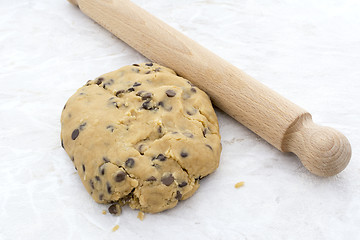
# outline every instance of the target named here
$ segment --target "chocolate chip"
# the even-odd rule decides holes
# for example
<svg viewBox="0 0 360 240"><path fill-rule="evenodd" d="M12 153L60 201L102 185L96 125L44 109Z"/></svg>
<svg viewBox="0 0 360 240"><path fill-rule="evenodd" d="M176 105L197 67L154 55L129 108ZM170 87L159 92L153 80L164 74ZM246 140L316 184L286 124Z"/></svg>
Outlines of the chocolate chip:
<svg viewBox="0 0 360 240"><path fill-rule="evenodd" d="M126 174L122 171L118 172L115 176L115 180L116 182L120 182L124 180L125 180Z"/></svg>
<svg viewBox="0 0 360 240"><path fill-rule="evenodd" d="M115 93L115 94L118 98L121 94L125 93L125 90L120 90Z"/></svg>
<svg viewBox="0 0 360 240"><path fill-rule="evenodd" d="M133 85L133 87L136 87L141 85L141 83L137 82L136 81Z"/></svg>
<svg viewBox="0 0 360 240"><path fill-rule="evenodd" d="M161 154L160 154L155 158L158 159L160 161L166 161L167 157L165 155Z"/></svg>
<svg viewBox="0 0 360 240"><path fill-rule="evenodd" d="M104 83L104 86L103 86L105 90L105 86L109 86L113 84L114 82L113 78L112 80L111 78L108 82Z"/></svg>
<svg viewBox="0 0 360 240"><path fill-rule="evenodd" d="M99 196L99 200L102 201L103 200L103 196L105 195L101 194Z"/></svg>
<svg viewBox="0 0 360 240"><path fill-rule="evenodd" d="M176 92L172 90L167 90L166 93L167 96L170 97L174 97L176 94Z"/></svg>
<svg viewBox="0 0 360 240"><path fill-rule="evenodd" d="M193 86L190 90L195 93L197 92L197 91Z"/></svg>
<svg viewBox="0 0 360 240"><path fill-rule="evenodd" d="M160 169L162 167L158 164L154 164L153 162L152 167L154 167L158 169Z"/></svg>
<svg viewBox="0 0 360 240"><path fill-rule="evenodd" d="M144 65L149 66L153 66L153 63L147 63Z"/></svg>
<svg viewBox="0 0 360 240"><path fill-rule="evenodd" d="M66 107L66 103L63 108L64 111Z"/></svg>
<svg viewBox="0 0 360 240"><path fill-rule="evenodd" d="M85 165L83 163L82 166L83 172L85 172Z"/></svg>
<svg viewBox="0 0 360 240"><path fill-rule="evenodd" d="M200 176L197 178L194 179L197 181L202 179L206 176Z"/></svg>
<svg viewBox="0 0 360 240"><path fill-rule="evenodd" d="M79 133L79 129L75 129L72 133L71 137L72 139L73 140L74 140L78 137Z"/></svg>
<svg viewBox="0 0 360 240"><path fill-rule="evenodd" d="M136 161L132 158L128 158L125 163L125 166L129 168L132 168L134 166L135 162Z"/></svg>
<svg viewBox="0 0 360 240"><path fill-rule="evenodd" d="M80 131L84 129L87 123L86 122L82 123L79 127L79 129Z"/></svg>
<svg viewBox="0 0 360 240"><path fill-rule="evenodd" d="M110 161L107 157L103 157L103 161L106 163L110 162Z"/></svg>
<svg viewBox="0 0 360 240"><path fill-rule="evenodd" d="M193 113L189 111L187 111L185 112L189 115L193 115Z"/></svg>
<svg viewBox="0 0 360 240"><path fill-rule="evenodd" d="M150 74L151 72L152 71L149 71L145 72L145 74Z"/></svg>
<svg viewBox="0 0 360 240"><path fill-rule="evenodd" d="M61 139L61 145L63 149L65 149L64 146L63 139Z"/></svg>
<svg viewBox="0 0 360 240"><path fill-rule="evenodd" d="M187 152L183 152L183 150L180 154L181 157L185 158L189 155L188 154Z"/></svg>
<svg viewBox="0 0 360 240"><path fill-rule="evenodd" d="M131 65L139 67L141 65L137 64L133 64Z"/></svg>
<svg viewBox="0 0 360 240"><path fill-rule="evenodd" d="M103 82L104 78L101 77L97 79L96 84L99 85Z"/></svg>
<svg viewBox="0 0 360 240"><path fill-rule="evenodd" d="M111 205L108 209L109 213L115 215L119 215L121 213L121 209L119 205L120 204L115 204Z"/></svg>
<svg viewBox="0 0 360 240"><path fill-rule="evenodd" d="M118 103L114 101L110 103L112 104L110 105L116 106L114 107L119 108Z"/></svg>
<svg viewBox="0 0 360 240"><path fill-rule="evenodd" d="M151 108L150 100L145 101L142 105L142 109L143 108L147 110L151 110L152 106Z"/></svg>
<svg viewBox="0 0 360 240"><path fill-rule="evenodd" d="M122 203L126 204L128 202L132 199L133 195L133 193L135 190L135 188L134 187L132 191L131 192L131 193L120 199Z"/></svg>
<svg viewBox="0 0 360 240"><path fill-rule="evenodd" d="M105 173L105 167L103 164L99 169L101 175L104 175Z"/></svg>
<svg viewBox="0 0 360 240"><path fill-rule="evenodd" d="M128 92L132 92L136 90L132 87L127 89Z"/></svg>
<svg viewBox="0 0 360 240"><path fill-rule="evenodd" d="M101 181L101 180L99 176L95 176L95 178L97 181Z"/></svg>
<svg viewBox="0 0 360 240"><path fill-rule="evenodd" d="M175 199L180 200L181 200L182 196L183 195L179 192L181 191L177 191L175 198Z"/></svg>
<svg viewBox="0 0 360 240"><path fill-rule="evenodd" d="M159 126L158 131L158 133L162 133L162 128L163 127Z"/></svg>
<svg viewBox="0 0 360 240"><path fill-rule="evenodd" d="M74 163L74 156L72 156L71 159Z"/></svg>
<svg viewBox="0 0 360 240"><path fill-rule="evenodd" d="M142 155L144 155L143 149L144 145L142 144L140 144L138 148L139 153Z"/></svg>
<svg viewBox="0 0 360 240"><path fill-rule="evenodd" d="M160 72L161 68L159 67L154 70L156 72Z"/></svg>
<svg viewBox="0 0 360 240"><path fill-rule="evenodd" d="M136 93L136 96L140 96L146 91L140 91Z"/></svg>
<svg viewBox="0 0 360 240"><path fill-rule="evenodd" d="M158 106L160 106L164 107L164 104L161 100L158 104Z"/></svg>
<svg viewBox="0 0 360 240"><path fill-rule="evenodd" d="M89 86L92 80L88 80L85 85L85 86Z"/></svg>
<svg viewBox="0 0 360 240"><path fill-rule="evenodd" d="M112 132L114 131L114 126L110 125L105 128Z"/></svg>
<svg viewBox="0 0 360 240"><path fill-rule="evenodd" d="M164 176L161 178L161 181L164 185L169 186L174 182L174 178L171 173L170 175Z"/></svg>
<svg viewBox="0 0 360 240"><path fill-rule="evenodd" d="M183 135L189 138L193 138L194 136L192 133L186 132L184 133L183 134Z"/></svg>
<svg viewBox="0 0 360 240"><path fill-rule="evenodd" d="M109 182L108 181L106 185L107 187L107 191L110 195L112 192L111 186Z"/></svg>
<svg viewBox="0 0 360 240"><path fill-rule="evenodd" d="M207 129L206 127L203 131L203 135L205 138L207 133Z"/></svg>
<svg viewBox="0 0 360 240"><path fill-rule="evenodd" d="M92 179L91 178L89 182L91 187L93 190L94 188L94 183Z"/></svg>
<svg viewBox="0 0 360 240"><path fill-rule="evenodd" d="M208 147L210 150L214 150L213 149L209 144L205 144L207 148Z"/></svg>
<svg viewBox="0 0 360 240"><path fill-rule="evenodd" d="M157 180L154 176L152 176L150 177L145 181L156 181Z"/></svg>
<svg viewBox="0 0 360 240"><path fill-rule="evenodd" d="M148 92L143 95L142 96L142 100L145 100L153 98L152 97L152 93Z"/></svg>
<svg viewBox="0 0 360 240"><path fill-rule="evenodd" d="M178 185L178 186L182 188L183 187L187 186L187 182L183 181L183 182Z"/></svg>
<svg viewBox="0 0 360 240"><path fill-rule="evenodd" d="M188 84L193 87L194 85L189 81L187 81Z"/></svg>
<svg viewBox="0 0 360 240"><path fill-rule="evenodd" d="M118 204L114 204L112 205L108 208L109 212L110 213L115 215L116 213L117 215L116 205Z"/></svg>

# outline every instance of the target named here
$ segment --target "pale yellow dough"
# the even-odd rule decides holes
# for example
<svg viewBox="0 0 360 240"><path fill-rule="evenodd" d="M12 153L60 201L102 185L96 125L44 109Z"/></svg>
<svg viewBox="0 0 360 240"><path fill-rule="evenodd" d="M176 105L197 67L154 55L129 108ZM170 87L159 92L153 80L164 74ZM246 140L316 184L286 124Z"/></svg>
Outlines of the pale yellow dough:
<svg viewBox="0 0 360 240"><path fill-rule="evenodd" d="M221 149L220 138L217 118L208 96L202 91L193 85L187 80L178 76L170 69L151 63L127 66L115 71L105 74L81 87L68 101L65 106L61 118L61 137L62 145L72 160L86 189L97 203L119 202L123 204L129 204L131 208L138 209L144 212L156 213L174 207L178 202L192 196L199 186L199 179L211 173L218 167Z"/></svg>

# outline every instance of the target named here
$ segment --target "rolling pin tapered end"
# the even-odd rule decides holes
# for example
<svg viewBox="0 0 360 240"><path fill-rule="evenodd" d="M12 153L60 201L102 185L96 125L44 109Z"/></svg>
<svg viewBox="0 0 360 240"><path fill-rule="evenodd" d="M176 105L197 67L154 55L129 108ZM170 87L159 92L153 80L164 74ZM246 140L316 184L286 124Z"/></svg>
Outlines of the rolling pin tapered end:
<svg viewBox="0 0 360 240"><path fill-rule="evenodd" d="M319 176L326 177L335 175L341 172L349 163L351 156L351 146L347 138L341 133L333 128L320 126L313 123L310 113L300 117L296 123L288 129L287 133L284 138L283 151L295 153L299 158L305 167L312 173Z"/></svg>

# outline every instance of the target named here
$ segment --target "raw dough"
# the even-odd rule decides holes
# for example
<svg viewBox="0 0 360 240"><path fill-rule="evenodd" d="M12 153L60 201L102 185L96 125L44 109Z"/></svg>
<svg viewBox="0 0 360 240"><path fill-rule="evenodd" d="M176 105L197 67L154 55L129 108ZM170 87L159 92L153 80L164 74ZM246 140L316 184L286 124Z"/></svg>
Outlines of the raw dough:
<svg viewBox="0 0 360 240"><path fill-rule="evenodd" d="M153 63L144 63L124 67L89 81L70 98L64 107L61 118L61 143L73 162L86 189L97 203L107 203L118 202L122 204L129 204L131 208L138 209L145 212L155 213L174 207L178 202L192 196L199 186L199 179L211 173L218 167L221 149L220 138L217 118L207 95L187 80L176 75L174 71Z"/></svg>

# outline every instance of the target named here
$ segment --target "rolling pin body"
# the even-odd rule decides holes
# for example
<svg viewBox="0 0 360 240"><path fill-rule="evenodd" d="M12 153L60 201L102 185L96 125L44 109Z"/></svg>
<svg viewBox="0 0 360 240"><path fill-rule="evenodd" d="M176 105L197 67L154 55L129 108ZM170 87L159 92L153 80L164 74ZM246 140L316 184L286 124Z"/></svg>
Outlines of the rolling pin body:
<svg viewBox="0 0 360 240"><path fill-rule="evenodd" d="M150 14L141 8L127 0L69 0L86 14L119 38L151 60L175 70L181 76L190 80L201 89L207 92L215 105L257 134L281 151L295 153L310 172L320 176L330 176L338 173L345 168L351 158L351 147L345 136L331 128L321 127L313 123L310 114L306 111L278 94L192 40Z"/></svg>

